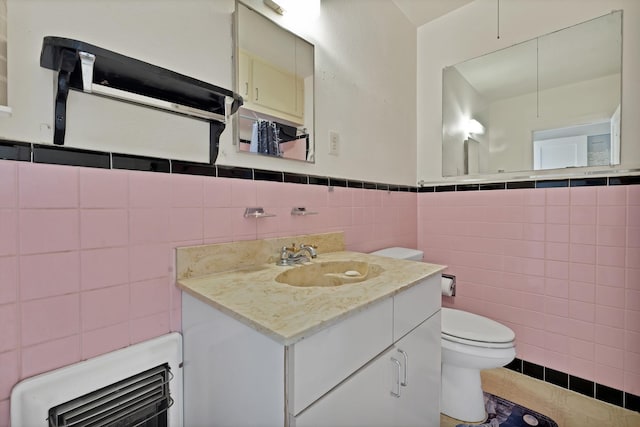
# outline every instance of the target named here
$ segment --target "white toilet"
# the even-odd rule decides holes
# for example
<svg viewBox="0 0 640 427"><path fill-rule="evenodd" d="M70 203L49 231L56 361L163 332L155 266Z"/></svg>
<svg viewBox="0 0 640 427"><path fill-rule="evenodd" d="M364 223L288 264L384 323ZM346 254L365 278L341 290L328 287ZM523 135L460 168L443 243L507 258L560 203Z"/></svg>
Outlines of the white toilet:
<svg viewBox="0 0 640 427"><path fill-rule="evenodd" d="M441 412L450 417L468 422L483 422L486 418L485 405L481 385L480 370L501 367L511 362L515 357L515 333L508 327L485 317L460 310L442 307L442 330L441 334L442 356L441 391ZM371 254L407 260L422 261L424 252L412 249L393 247L374 252Z"/></svg>

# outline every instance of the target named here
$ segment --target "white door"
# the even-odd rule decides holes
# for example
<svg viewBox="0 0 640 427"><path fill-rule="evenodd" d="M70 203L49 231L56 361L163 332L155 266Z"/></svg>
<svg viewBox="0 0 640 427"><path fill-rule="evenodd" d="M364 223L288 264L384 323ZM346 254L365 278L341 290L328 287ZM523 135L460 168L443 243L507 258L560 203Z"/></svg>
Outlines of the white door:
<svg viewBox="0 0 640 427"><path fill-rule="evenodd" d="M588 165L587 135L575 136L534 141L534 170L554 169L559 168L584 166Z"/></svg>
<svg viewBox="0 0 640 427"><path fill-rule="evenodd" d="M397 393L400 387L399 382L401 371L400 360L397 359L395 347L390 349L372 361L343 383L306 409L295 418L295 427L360 427L364 426L373 427L387 427L396 425L393 418L395 413L394 407L399 399L391 393Z"/></svg>

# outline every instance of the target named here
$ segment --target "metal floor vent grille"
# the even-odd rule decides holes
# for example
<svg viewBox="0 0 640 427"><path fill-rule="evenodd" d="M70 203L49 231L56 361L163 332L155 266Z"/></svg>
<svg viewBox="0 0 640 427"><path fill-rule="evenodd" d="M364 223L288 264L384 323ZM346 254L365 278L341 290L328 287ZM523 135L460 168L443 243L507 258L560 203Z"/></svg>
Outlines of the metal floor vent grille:
<svg viewBox="0 0 640 427"><path fill-rule="evenodd" d="M169 393L169 382L173 377L167 364L163 364L72 400L49 409L49 427L132 427L136 426L157 427L167 427L167 410L173 403Z"/></svg>

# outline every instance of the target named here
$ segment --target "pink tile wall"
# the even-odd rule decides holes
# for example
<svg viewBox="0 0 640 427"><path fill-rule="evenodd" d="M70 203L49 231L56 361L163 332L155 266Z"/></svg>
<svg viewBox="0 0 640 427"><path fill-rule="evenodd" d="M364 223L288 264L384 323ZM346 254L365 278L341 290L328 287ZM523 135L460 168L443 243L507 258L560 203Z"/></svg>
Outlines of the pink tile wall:
<svg viewBox="0 0 640 427"><path fill-rule="evenodd" d="M174 248L178 246L344 230L348 249L370 251L389 246L417 246L417 193L395 192L342 188L329 192L327 187L169 174L83 168L15 162L0 160L0 427L9 425L9 400L11 388L21 379L121 348L150 338L181 329L181 296L174 281ZM261 205L276 217L257 220L243 218L244 208ZM293 206L302 206L319 214L293 218L290 213Z"/></svg>
<svg viewBox="0 0 640 427"><path fill-rule="evenodd" d="M457 275L457 297L443 299L444 305L474 312L502 322L516 331L517 357L638 395L640 391L640 185L631 186L587 187L468 192L421 193L418 198L418 241L427 261L449 265L448 271Z"/></svg>

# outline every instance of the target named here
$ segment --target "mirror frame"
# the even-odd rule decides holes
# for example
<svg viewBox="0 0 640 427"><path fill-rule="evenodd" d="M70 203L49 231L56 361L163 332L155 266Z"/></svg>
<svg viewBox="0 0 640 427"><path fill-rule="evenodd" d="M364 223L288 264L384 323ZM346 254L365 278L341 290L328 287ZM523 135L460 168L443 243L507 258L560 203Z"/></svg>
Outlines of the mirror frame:
<svg viewBox="0 0 640 427"><path fill-rule="evenodd" d="M233 116L233 143L238 153L262 156L266 158L280 159L290 161L314 164L316 157L315 135L316 93L315 45L307 39L285 27L256 7L241 0L235 0L233 19L232 43L233 49L233 68L232 73L234 90L239 90L240 80L240 46L239 29L241 24L239 15L239 5L243 6L262 17L276 27L310 46L312 50L311 61L310 67L313 71L311 86L312 92L312 98L310 103L307 103L307 94L305 93L303 99L304 106L310 105L312 110L310 113L305 110L304 114L305 118L305 124L310 123L310 129L305 127L308 131L307 145L306 150L307 154L306 159L301 159L279 156L263 153L241 150L240 145L240 112L247 107L243 105L238 113ZM266 115L266 113L257 113Z"/></svg>

